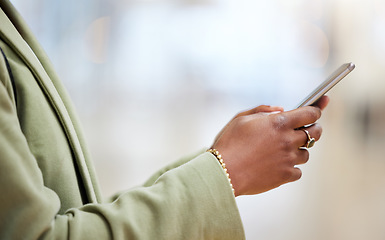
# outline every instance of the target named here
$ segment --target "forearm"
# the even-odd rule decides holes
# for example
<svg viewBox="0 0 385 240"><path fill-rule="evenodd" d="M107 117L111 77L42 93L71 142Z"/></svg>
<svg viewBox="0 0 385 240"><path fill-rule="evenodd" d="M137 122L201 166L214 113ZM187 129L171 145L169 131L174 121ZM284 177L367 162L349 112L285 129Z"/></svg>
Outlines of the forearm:
<svg viewBox="0 0 385 240"><path fill-rule="evenodd" d="M46 239L232 239L244 239L243 228L235 201L225 175L215 159L210 154L205 153L185 164L164 174L150 187L139 187L126 192L118 197L113 203L103 204L89 204L82 207L68 210L65 215L56 215L60 205L60 200L50 189L33 187L22 193L13 191L6 194L8 203L19 203L17 207L2 205L1 217L2 221L0 234L2 239L31 237L31 239L39 238Z"/></svg>
<svg viewBox="0 0 385 240"><path fill-rule="evenodd" d="M166 166L159 170L150 177L143 185L144 186L150 186L155 183L156 180L162 175L166 172L170 170L178 167L188 162L196 157L201 154L205 152L205 149L202 149L198 151L189 155L187 155L172 163Z"/></svg>
<svg viewBox="0 0 385 240"><path fill-rule="evenodd" d="M99 204L91 204L76 208L70 209L63 214L59 214L62 200L55 191L45 186L44 178L36 158L31 152L25 137L21 131L15 109L4 86L0 83L0 183L0 235L0 239L65 239L197 239L243 239L242 225L231 189L219 164L211 154L205 153L198 156L184 164L180 161L172 170L165 169L153 184L133 189L122 194L113 203ZM51 161L59 161L57 158Z"/></svg>
<svg viewBox="0 0 385 240"><path fill-rule="evenodd" d="M121 195L112 204L94 205L87 205L82 208L68 211L75 216L69 225L70 229L78 229L75 235L83 236L85 229L76 227L82 223L87 222L89 217L94 214L104 221L97 222L98 226L90 226L94 229L111 230L111 237L125 239L244 239L243 228L235 201L225 175L215 159L209 154L205 153L185 164L164 174L150 187L139 187L131 190Z"/></svg>

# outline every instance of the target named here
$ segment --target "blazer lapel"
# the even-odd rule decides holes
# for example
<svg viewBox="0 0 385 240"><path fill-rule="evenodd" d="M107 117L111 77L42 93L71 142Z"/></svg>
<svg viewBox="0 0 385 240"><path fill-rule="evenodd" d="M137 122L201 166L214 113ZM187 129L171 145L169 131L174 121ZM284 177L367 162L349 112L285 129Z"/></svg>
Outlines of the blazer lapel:
<svg viewBox="0 0 385 240"><path fill-rule="evenodd" d="M73 152L84 184L86 189L88 198L90 202L97 203L97 195L93 183L94 177L90 172L83 149L76 130L69 113L51 78L56 76L49 66L49 70L48 73L41 63L42 62L48 62L41 48L26 25L11 4L6 1L1 1L0 20L0 36L23 60L30 69L36 78L39 84L45 93L56 112L65 131ZM31 47L37 49L38 56ZM39 61L38 57L43 59L43 61ZM8 17L8 16L12 19L12 23ZM5 11L10 14L4 14Z"/></svg>

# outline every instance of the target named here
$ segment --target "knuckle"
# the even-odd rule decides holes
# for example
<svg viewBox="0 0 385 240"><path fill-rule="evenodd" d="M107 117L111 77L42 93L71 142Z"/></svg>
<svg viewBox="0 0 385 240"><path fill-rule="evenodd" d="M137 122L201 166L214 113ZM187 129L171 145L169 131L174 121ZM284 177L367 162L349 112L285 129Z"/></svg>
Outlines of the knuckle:
<svg viewBox="0 0 385 240"><path fill-rule="evenodd" d="M289 182L291 182L299 180L302 176L302 171L298 168L291 168L293 169L288 169L284 176L284 181Z"/></svg>
<svg viewBox="0 0 385 240"><path fill-rule="evenodd" d="M290 178L291 180L293 176L293 172L292 169L288 168L286 168L282 171L281 175L282 181L286 182L290 180Z"/></svg>
<svg viewBox="0 0 385 240"><path fill-rule="evenodd" d="M297 161L296 165L303 164L307 163L309 160L309 152L305 149L300 150L302 151L300 155L300 157L299 155Z"/></svg>
<svg viewBox="0 0 385 240"><path fill-rule="evenodd" d="M248 124L249 120L248 120L247 116L244 116L243 115L239 116L237 119L236 117L235 123L240 126L244 126Z"/></svg>
<svg viewBox="0 0 385 240"><path fill-rule="evenodd" d="M320 118L322 113L322 112L319 108L315 107L310 108L313 110L308 112L310 113L309 114L311 118L312 119L316 120Z"/></svg>
<svg viewBox="0 0 385 240"><path fill-rule="evenodd" d="M271 123L273 127L274 128L278 129L281 128L286 125L287 121L287 117L283 114L273 114L275 115L270 115L271 119Z"/></svg>
<svg viewBox="0 0 385 240"><path fill-rule="evenodd" d="M282 136L280 138L281 142L280 143L283 150L287 151L287 152L292 150L293 148L294 145L295 147L295 142L294 138L292 138L286 135L287 134L282 134Z"/></svg>
<svg viewBox="0 0 385 240"><path fill-rule="evenodd" d="M317 140L319 140L322 134L323 130L321 125L317 123L312 126L313 130L312 136Z"/></svg>
<svg viewBox="0 0 385 240"><path fill-rule="evenodd" d="M289 166L293 166L296 165L298 159L298 155L294 152L292 150L288 155L287 160L287 164L288 162Z"/></svg>
<svg viewBox="0 0 385 240"><path fill-rule="evenodd" d="M282 139L281 144L281 148L282 150L288 152L286 151L290 151L292 145L292 141L289 139Z"/></svg>
<svg viewBox="0 0 385 240"><path fill-rule="evenodd" d="M247 133L247 130L251 121L249 120L251 119L246 116L239 116L241 117L237 117L234 121L234 124L235 126L240 132L245 133L245 130Z"/></svg>
<svg viewBox="0 0 385 240"><path fill-rule="evenodd" d="M319 140L322 134L322 128L321 127L317 129L315 138L317 139L315 140Z"/></svg>
<svg viewBox="0 0 385 240"><path fill-rule="evenodd" d="M295 176L294 181L299 180L302 176L302 172L299 168L295 168L296 172L295 170Z"/></svg>

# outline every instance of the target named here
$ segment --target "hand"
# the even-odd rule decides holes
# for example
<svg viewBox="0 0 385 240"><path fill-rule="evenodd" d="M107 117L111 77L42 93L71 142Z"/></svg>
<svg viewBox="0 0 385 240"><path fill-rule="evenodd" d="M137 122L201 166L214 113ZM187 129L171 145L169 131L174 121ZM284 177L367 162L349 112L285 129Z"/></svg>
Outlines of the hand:
<svg viewBox="0 0 385 240"><path fill-rule="evenodd" d="M230 124L237 118L243 116L259 113L263 113L268 114L276 112L283 112L284 110L282 107L278 106L271 106L265 105L261 105L257 107L240 113L235 116L217 135L214 141L214 145L220 137Z"/></svg>
<svg viewBox="0 0 385 240"><path fill-rule="evenodd" d="M312 126L307 128L311 136L317 140L321 137L322 130L321 126L315 122L320 118L322 109L326 107L329 101L328 97L322 97L315 105L301 108L286 112L280 107L261 106L239 114L227 124L217 137L212 147L218 150L223 158L231 178L235 191L236 196L241 195L247 195L261 193L277 187L283 184L301 179L302 171L295 166L308 162L309 154L307 150L299 147L303 146L307 141L307 136L304 131L297 129L303 126L313 124ZM280 112L276 114L265 114L274 111Z"/></svg>

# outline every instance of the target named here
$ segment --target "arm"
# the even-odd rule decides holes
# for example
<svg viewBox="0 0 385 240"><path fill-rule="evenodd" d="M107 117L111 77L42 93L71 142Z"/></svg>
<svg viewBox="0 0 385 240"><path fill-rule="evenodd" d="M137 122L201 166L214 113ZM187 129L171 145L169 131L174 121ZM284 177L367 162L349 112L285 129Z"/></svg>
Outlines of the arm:
<svg viewBox="0 0 385 240"><path fill-rule="evenodd" d="M29 238L34 239L150 239L244 239L242 225L233 195L221 168L215 158L208 153L201 154L187 163L168 171L160 176L153 185L134 189L123 194L113 203L103 204L91 204L75 209L71 209L61 216L57 214L60 208L60 200L55 192L44 186L44 180L34 157L30 152L26 141L20 129L15 109L4 86L1 81L0 86L0 183L0 235L1 239Z"/></svg>
<svg viewBox="0 0 385 240"><path fill-rule="evenodd" d="M153 185L158 178L166 172L170 170L178 167L186 163L195 158L199 155L205 152L203 149L199 151L190 155L188 155L166 166L155 173L145 182L143 186L149 186Z"/></svg>
<svg viewBox="0 0 385 240"><path fill-rule="evenodd" d="M197 152L183 157L176 161L169 164L162 168L157 171L146 180L142 186L143 187L149 187L153 185L160 176L161 176L168 171L178 167L188 162L197 157L201 154L205 152L205 149L203 149ZM118 192L106 199L106 202L112 202L116 200L124 191L122 192Z"/></svg>

